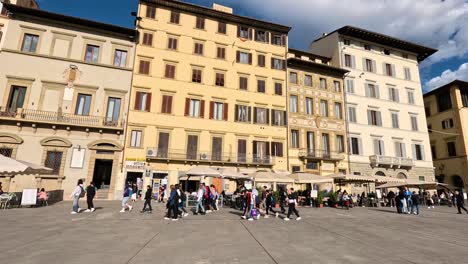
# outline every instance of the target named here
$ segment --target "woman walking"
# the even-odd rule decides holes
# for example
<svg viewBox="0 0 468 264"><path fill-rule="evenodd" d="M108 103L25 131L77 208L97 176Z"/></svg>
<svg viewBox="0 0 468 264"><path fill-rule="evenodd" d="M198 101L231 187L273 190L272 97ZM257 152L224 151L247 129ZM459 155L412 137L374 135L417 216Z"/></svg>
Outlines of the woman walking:
<svg viewBox="0 0 468 264"><path fill-rule="evenodd" d="M130 212L132 209L132 207L128 202L133 192L131 187L127 184L125 186L122 202L122 208L120 212L122 213L126 211L127 207L128 208Z"/></svg>
<svg viewBox="0 0 468 264"><path fill-rule="evenodd" d="M295 193L293 188L290 188L288 191L288 207L289 205L288 213L286 218L284 218L285 221L289 221L290 219L291 214L293 213L295 214L297 218L296 219L297 221L301 220L301 218L296 208L297 200L297 194Z"/></svg>
<svg viewBox="0 0 468 264"><path fill-rule="evenodd" d="M90 185L86 187L86 193L88 209L84 212L94 212L95 210L93 200L96 194L96 188L94 184L94 182L90 182Z"/></svg>
<svg viewBox="0 0 468 264"><path fill-rule="evenodd" d="M73 210L71 213L71 214L75 214L79 213L80 210L79 205L79 199L85 196L85 191L83 187L83 180L81 179L79 179L77 185L74 190L69 197L73 199Z"/></svg>

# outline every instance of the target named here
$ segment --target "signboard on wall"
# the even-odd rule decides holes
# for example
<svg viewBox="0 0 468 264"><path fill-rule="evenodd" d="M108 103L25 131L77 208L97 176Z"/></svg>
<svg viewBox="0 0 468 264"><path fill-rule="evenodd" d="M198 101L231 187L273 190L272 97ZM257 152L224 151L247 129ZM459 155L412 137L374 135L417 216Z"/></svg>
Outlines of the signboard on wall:
<svg viewBox="0 0 468 264"><path fill-rule="evenodd" d="M142 161L126 161L125 165L127 170L146 170L146 162Z"/></svg>
<svg viewBox="0 0 468 264"><path fill-rule="evenodd" d="M311 198L317 198L318 196L318 191L316 190L311 190Z"/></svg>
<svg viewBox="0 0 468 264"><path fill-rule="evenodd" d="M72 153L70 168L83 168L84 161L85 155L85 149L83 148L73 148Z"/></svg>

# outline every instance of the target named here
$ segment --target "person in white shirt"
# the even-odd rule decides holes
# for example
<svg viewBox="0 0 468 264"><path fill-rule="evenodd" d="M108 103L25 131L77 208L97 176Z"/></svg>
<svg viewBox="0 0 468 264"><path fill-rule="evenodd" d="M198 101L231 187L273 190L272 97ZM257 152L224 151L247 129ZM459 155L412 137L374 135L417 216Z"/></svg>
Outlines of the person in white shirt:
<svg viewBox="0 0 468 264"><path fill-rule="evenodd" d="M76 214L80 212L79 203L79 199L82 197L84 197L84 193L85 193L83 186L83 180L81 179L79 179L77 185L72 193L71 192L70 198L74 199L73 200L73 212L72 210L71 214Z"/></svg>
<svg viewBox="0 0 468 264"><path fill-rule="evenodd" d="M196 207L195 214L198 214L200 209L202 214L205 214L205 210L203 204L203 198L205 193L205 189L203 185L201 183L200 185L197 194L197 203Z"/></svg>

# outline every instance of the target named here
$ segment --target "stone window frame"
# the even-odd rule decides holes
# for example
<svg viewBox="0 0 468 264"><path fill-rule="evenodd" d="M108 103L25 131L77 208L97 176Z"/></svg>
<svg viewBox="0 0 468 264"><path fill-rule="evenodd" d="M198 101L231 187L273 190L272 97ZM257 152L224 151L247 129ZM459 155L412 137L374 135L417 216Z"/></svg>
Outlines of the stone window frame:
<svg viewBox="0 0 468 264"><path fill-rule="evenodd" d="M102 58L104 49L104 45L106 42L106 40L104 39L93 38L93 37L82 36L83 40L83 44L81 58L79 59L83 61L83 63L92 64L101 64L102 62ZM98 61L95 63L91 62L87 62L85 61L87 46L89 45L98 46L99 48Z"/></svg>
<svg viewBox="0 0 468 264"><path fill-rule="evenodd" d="M20 36L18 44L18 51L31 54L32 52L28 52L22 51L22 48L25 35L28 34L37 35L39 39L37 44L36 51L32 54L38 54L40 53L43 36L43 33L47 31L46 29L34 27L26 25L19 25L21 29Z"/></svg>
<svg viewBox="0 0 468 264"><path fill-rule="evenodd" d="M22 77L18 76L14 76L6 75L7 81L6 88L4 92L3 102L3 106L6 107L10 98L10 94L12 86L21 86L26 87L26 91L25 98L23 105L23 109L28 107L29 97L32 87L33 83L35 82L35 78Z"/></svg>
<svg viewBox="0 0 468 264"><path fill-rule="evenodd" d="M57 109L63 105L63 103L64 87L68 84L64 82L58 82L48 81L42 80L41 95L39 99L38 104L40 110L44 110L44 99L46 91L47 90L57 90L60 92L58 106L57 104Z"/></svg>
<svg viewBox="0 0 468 264"><path fill-rule="evenodd" d="M77 36L76 34L72 34L68 33L55 31L53 29L52 34L53 32L52 42L50 47L49 56L53 57L53 52L55 47L56 41L57 39L69 41L69 44L68 53L66 57L67 59L71 58L72 49L73 45L73 41Z"/></svg>
<svg viewBox="0 0 468 264"><path fill-rule="evenodd" d="M109 102L109 97L118 98L121 100L119 112L119 119L120 123L123 123L124 116L124 112L126 108L127 108L125 103L126 95L128 92L128 90L115 89L111 88L104 88L105 95L104 98L105 102L104 103L104 107L102 110L102 115L105 119L107 116L107 110Z"/></svg>
<svg viewBox="0 0 468 264"><path fill-rule="evenodd" d="M114 66L112 67L124 68L128 68L132 66L133 60L133 54L131 53L132 47L133 46L122 43L115 42L111 41L111 45L112 51L110 65ZM125 51L127 52L126 63L125 61L125 66L121 67L122 66L115 66L114 63L116 52L116 50L120 50Z"/></svg>
<svg viewBox="0 0 468 264"><path fill-rule="evenodd" d="M61 137L57 137L53 136L55 137L48 137L41 140L40 143L43 148L43 151L41 161L41 165L44 166L48 151L53 151L62 152L62 157L60 169L58 176L60 176L64 177L64 173L65 169L68 151L72 146L73 144L67 139Z"/></svg>
<svg viewBox="0 0 468 264"><path fill-rule="evenodd" d="M91 100L89 112L89 116L93 116L94 114L94 110L96 102L96 94L99 87L91 86L79 85L75 85L74 88L74 93L72 101L71 112L74 115L76 115L76 108L78 96L80 93L85 94L91 94Z"/></svg>
<svg viewBox="0 0 468 264"><path fill-rule="evenodd" d="M12 153L11 158L16 158L17 153L19 145L23 144L24 140L20 137L14 134L4 132L0 132L0 148L10 148L12 149Z"/></svg>

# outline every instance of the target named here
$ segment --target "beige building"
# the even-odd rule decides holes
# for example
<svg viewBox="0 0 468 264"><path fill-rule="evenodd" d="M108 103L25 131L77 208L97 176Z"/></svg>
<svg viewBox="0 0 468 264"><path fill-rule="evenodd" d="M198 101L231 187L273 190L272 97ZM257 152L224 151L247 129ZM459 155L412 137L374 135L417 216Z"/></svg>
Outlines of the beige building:
<svg viewBox="0 0 468 264"><path fill-rule="evenodd" d="M98 198L115 198L117 186L123 185L123 178L119 178L124 138L124 129L131 84L134 53L134 30L39 10L4 3L7 25L1 43L0 62L0 154L53 168L53 175L47 175L0 177L4 190L20 192L25 188L44 188L56 198L68 197L78 179L84 179L88 183L93 180L100 189Z"/></svg>
<svg viewBox="0 0 468 264"><path fill-rule="evenodd" d="M140 37L137 47L125 153L127 180L132 181L144 177L145 183L174 184L190 169L196 166L207 166L215 168L235 168L252 172L259 168L281 170L288 170L286 146L286 63L288 27L233 14L233 9L215 4L212 9L177 1L157 0L141 0L139 6L137 27ZM214 179L205 179L221 188L232 189L234 185ZM188 189L195 190L197 181L188 181Z"/></svg>
<svg viewBox="0 0 468 264"><path fill-rule="evenodd" d="M381 34L349 26L345 26L321 37L309 45L311 52L331 57L331 65L338 65L350 71L345 77L345 98L347 114L349 157L350 170L352 174L368 176L386 176L417 180L434 180L434 174L427 128L418 66L420 62L435 52L436 50Z"/></svg>
<svg viewBox="0 0 468 264"><path fill-rule="evenodd" d="M440 182L446 183L458 188L468 188L468 160L467 156L468 150L468 82L457 80L429 92L424 95L424 101L431 146L431 150L434 163L436 179Z"/></svg>
<svg viewBox="0 0 468 264"><path fill-rule="evenodd" d="M301 171L319 175L326 175L338 173L348 173L346 138L346 130L344 108L343 77L349 71L338 68L329 65L331 58L297 50L289 49L288 58L288 97L289 163L291 172Z"/></svg>

